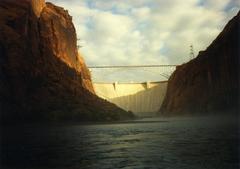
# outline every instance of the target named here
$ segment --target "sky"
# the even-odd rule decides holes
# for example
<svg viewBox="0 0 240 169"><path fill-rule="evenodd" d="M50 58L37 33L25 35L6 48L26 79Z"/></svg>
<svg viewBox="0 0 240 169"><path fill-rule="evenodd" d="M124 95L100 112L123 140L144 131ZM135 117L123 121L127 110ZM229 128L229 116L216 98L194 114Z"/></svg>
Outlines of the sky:
<svg viewBox="0 0 240 169"><path fill-rule="evenodd" d="M78 38L80 38L79 45L83 46L80 50L88 66L99 65L116 65L159 64L180 64L189 61L190 45L193 45L195 56L200 51L206 49L221 31L230 19L237 14L240 8L240 0L146 0L47 0L68 10L73 19Z"/></svg>

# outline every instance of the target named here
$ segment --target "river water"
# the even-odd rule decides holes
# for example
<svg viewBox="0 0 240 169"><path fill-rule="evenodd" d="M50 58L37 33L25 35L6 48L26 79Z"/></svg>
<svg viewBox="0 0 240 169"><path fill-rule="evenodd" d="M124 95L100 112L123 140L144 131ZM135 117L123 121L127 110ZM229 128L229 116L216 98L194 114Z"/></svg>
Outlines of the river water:
<svg viewBox="0 0 240 169"><path fill-rule="evenodd" d="M239 133L238 126L238 119L227 118L203 117L183 117L181 118L155 118L145 119L129 122L109 124L69 125L47 126L15 126L2 128L1 133L1 168L9 168L13 169L17 168L36 169L50 168L63 169L147 169L235 169L239 168L239 156L238 137Z"/></svg>

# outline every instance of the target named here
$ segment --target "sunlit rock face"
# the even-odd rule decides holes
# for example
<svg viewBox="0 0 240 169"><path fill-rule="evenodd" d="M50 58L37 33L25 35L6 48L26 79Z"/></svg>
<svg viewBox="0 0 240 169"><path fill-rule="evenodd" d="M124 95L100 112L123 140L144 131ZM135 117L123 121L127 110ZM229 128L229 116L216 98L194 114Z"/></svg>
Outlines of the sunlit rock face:
<svg viewBox="0 0 240 169"><path fill-rule="evenodd" d="M39 17L40 17L40 16L42 12L42 11L46 5L45 2L45 0L29 0L32 6L33 11L36 16Z"/></svg>
<svg viewBox="0 0 240 169"><path fill-rule="evenodd" d="M78 54L77 49L75 28L67 11L50 3L44 3L44 1L26 0L1 0L0 3L0 104L2 121L27 121L50 120L114 120L132 117L132 114L126 112L112 104L100 99L95 95L92 87L90 74L83 60Z"/></svg>
<svg viewBox="0 0 240 169"><path fill-rule="evenodd" d="M62 8L55 6L48 2L46 8L42 11L39 23L40 25L40 34L42 39L45 43L41 44L43 45L43 52L53 52L54 56L58 57L61 60L70 66L70 67L75 68L78 61L78 55L76 45L76 34L74 26L72 22L72 17Z"/></svg>
<svg viewBox="0 0 240 169"><path fill-rule="evenodd" d="M196 114L202 114L217 113L221 112L224 113L239 112L239 69L240 65L239 60L239 54L240 16L239 12L226 26L222 32L218 36L206 50L199 53L197 57L189 62L178 67L169 80L167 93L165 98L159 113L165 115Z"/></svg>
<svg viewBox="0 0 240 169"><path fill-rule="evenodd" d="M50 3L47 3L45 8L42 11L39 21L40 32L41 40L45 43L41 43L41 49L43 53L51 53L60 60L65 63L71 68L75 69L81 76L82 86L93 93L95 93L91 84L91 79L89 71L83 59L78 52L76 47L77 41L75 28L72 22L72 18L67 11L60 7L58 7Z"/></svg>
<svg viewBox="0 0 240 169"><path fill-rule="evenodd" d="M78 56L77 69L80 73L81 72L83 84L83 87L93 93L95 93L94 90L93 85L91 79L91 74L85 63L84 58L80 55L82 54L78 53Z"/></svg>

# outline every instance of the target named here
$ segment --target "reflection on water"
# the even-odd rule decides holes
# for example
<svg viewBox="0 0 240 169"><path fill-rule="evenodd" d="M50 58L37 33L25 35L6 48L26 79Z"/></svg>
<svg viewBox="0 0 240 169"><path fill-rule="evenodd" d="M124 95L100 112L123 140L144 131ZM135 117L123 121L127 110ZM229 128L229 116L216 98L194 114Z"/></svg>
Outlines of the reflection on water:
<svg viewBox="0 0 240 169"><path fill-rule="evenodd" d="M39 127L41 126L8 127L3 129L1 133L1 162L4 168L42 168L91 169L102 169L119 168L130 169L134 168L139 169L143 168L176 169L231 169L238 168L238 134L237 120L225 118L200 117L190 118L149 119L147 119L135 122L112 124L84 125L51 126Z"/></svg>

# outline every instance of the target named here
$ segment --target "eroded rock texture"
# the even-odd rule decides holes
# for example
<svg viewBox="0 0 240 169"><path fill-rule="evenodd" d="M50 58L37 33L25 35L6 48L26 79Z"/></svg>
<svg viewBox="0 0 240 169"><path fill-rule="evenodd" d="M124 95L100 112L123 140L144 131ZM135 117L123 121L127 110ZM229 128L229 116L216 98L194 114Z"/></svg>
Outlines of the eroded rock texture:
<svg viewBox="0 0 240 169"><path fill-rule="evenodd" d="M240 42L239 44L240 36L239 32L240 30L240 14L238 13L225 27L223 31L218 36L206 50L199 53L197 57L189 62L178 67L169 80L167 92L165 99L160 110L160 114L169 115L192 114L205 114L222 112L226 113L239 112L239 71L240 67L239 58Z"/></svg>
<svg viewBox="0 0 240 169"><path fill-rule="evenodd" d="M0 0L0 95L1 113L2 121L30 121L53 120L75 120L79 121L92 120L117 120L132 117L132 114L124 111L94 95L90 74L84 62L82 57L78 55L76 41L76 33L72 20L67 11L50 3L45 4L44 0Z"/></svg>

